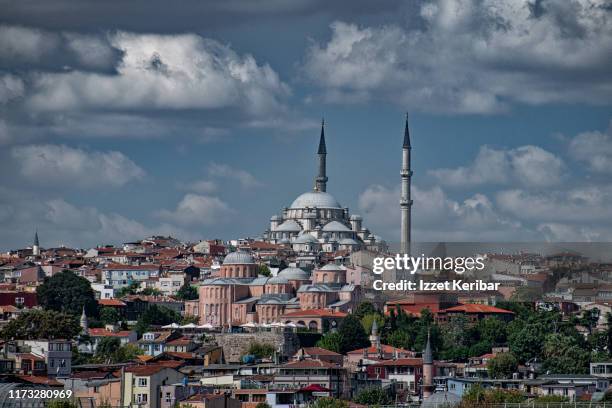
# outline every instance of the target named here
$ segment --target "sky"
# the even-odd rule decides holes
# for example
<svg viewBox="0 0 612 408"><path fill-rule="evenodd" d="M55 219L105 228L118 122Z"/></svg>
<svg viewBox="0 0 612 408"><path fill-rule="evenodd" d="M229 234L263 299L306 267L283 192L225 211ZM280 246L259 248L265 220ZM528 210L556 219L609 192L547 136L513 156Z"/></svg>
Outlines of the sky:
<svg viewBox="0 0 612 408"><path fill-rule="evenodd" d="M409 111L413 166L413 240L418 241L612 241L612 2L606 0L427 0L412 1L232 0L200 2L57 0L0 0L0 251L27 247L37 229L43 248L64 245L85 248L100 244L115 244L155 234L174 236L186 241L260 236L269 225L269 218L313 186L321 119L325 117L328 158L328 190L374 233L393 243L399 239L399 175L405 113Z"/></svg>

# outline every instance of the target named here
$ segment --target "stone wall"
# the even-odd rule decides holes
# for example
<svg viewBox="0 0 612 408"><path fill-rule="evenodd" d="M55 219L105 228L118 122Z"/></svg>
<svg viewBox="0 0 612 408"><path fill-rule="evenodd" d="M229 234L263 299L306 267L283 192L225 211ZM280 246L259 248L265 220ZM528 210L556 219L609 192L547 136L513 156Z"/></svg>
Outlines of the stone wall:
<svg viewBox="0 0 612 408"><path fill-rule="evenodd" d="M215 342L222 347L226 363L240 362L241 356L247 353L251 344L255 342L263 344L270 344L280 351L280 359L287 358L295 354L299 348L299 341L296 333L290 332L259 332L255 333L214 333Z"/></svg>

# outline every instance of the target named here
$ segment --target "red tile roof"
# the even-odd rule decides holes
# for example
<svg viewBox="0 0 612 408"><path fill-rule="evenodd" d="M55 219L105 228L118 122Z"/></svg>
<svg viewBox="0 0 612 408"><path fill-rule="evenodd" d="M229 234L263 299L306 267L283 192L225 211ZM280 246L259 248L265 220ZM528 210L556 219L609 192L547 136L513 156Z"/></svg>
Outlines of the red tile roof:
<svg viewBox="0 0 612 408"><path fill-rule="evenodd" d="M385 360L380 363L381 365L388 366L422 366L424 361L420 358L398 358L400 359L390 360Z"/></svg>
<svg viewBox="0 0 612 408"><path fill-rule="evenodd" d="M410 351L400 348L396 348L392 346L383 344L382 343L381 348L383 353L388 354L394 353L396 351L399 353L411 353ZM350 351L346 354L363 354L365 349L369 355L370 354L374 354L378 353L378 349L373 346L371 346L366 349L366 348L357 349L357 350Z"/></svg>
<svg viewBox="0 0 612 408"><path fill-rule="evenodd" d="M89 331L89 335L93 337L128 337L130 336L132 332L128 330L115 332L101 328L90 328Z"/></svg>
<svg viewBox="0 0 612 408"><path fill-rule="evenodd" d="M153 375L164 369L168 368L166 365L157 364L153 365L142 365L132 366L125 369L126 372L132 373L138 376L148 376Z"/></svg>
<svg viewBox="0 0 612 408"><path fill-rule="evenodd" d="M475 313L484 313L507 314L515 314L508 310L503 309L492 306L480 304L464 304L442 310L442 312L452 312Z"/></svg>
<svg viewBox="0 0 612 408"><path fill-rule="evenodd" d="M309 355L319 355L336 356L340 356L341 354L332 351L319 347L305 347L307 348L303 348L304 352Z"/></svg>
<svg viewBox="0 0 612 408"><path fill-rule="evenodd" d="M104 306L108 306L125 307L126 305L125 303L118 299L99 299L98 301L99 305Z"/></svg>
<svg viewBox="0 0 612 408"><path fill-rule="evenodd" d="M346 317L348 313L334 311L327 309L311 309L309 310L301 310L284 314L281 318L302 317Z"/></svg>

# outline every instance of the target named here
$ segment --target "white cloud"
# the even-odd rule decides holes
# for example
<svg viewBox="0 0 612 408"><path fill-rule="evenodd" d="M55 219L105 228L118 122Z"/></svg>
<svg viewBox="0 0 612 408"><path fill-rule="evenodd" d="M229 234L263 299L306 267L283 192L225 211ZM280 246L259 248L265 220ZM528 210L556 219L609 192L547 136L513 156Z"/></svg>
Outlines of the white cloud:
<svg viewBox="0 0 612 408"><path fill-rule="evenodd" d="M218 188L217 184L213 181L207 180L196 180L191 182L185 183L179 183L178 187L185 190L201 194L206 194L210 193L215 192Z"/></svg>
<svg viewBox="0 0 612 408"><path fill-rule="evenodd" d="M591 171L599 173L604 173L608 174L612 173L612 121L606 132L594 131L581 133L572 139L569 145L569 153L576 159L586 163Z"/></svg>
<svg viewBox="0 0 612 408"><path fill-rule="evenodd" d="M166 221L186 226L195 225L210 225L222 222L227 221L230 215L236 213L229 205L217 197L194 194L186 194L178 204L175 211L163 210L156 211L155 215L161 219Z"/></svg>
<svg viewBox="0 0 612 408"><path fill-rule="evenodd" d="M413 229L413 238L414 242L473 240L483 241L488 240L494 241L533 237L532 232L521 224L499 214L493 203L483 194L476 194L462 201L451 200L442 189L438 187L423 189L413 186L412 190L414 203L412 211ZM399 240L399 227L400 213L398 201L400 196L400 189L398 185L392 189L379 185L372 185L359 195L359 208L364 214L364 219L370 229L376 233L384 236L391 242Z"/></svg>
<svg viewBox="0 0 612 408"><path fill-rule="evenodd" d="M113 66L115 61L116 49L113 49L106 38L102 38L91 35L86 35L74 33L64 33L65 44L67 49L74 53L80 64L85 67L106 69Z"/></svg>
<svg viewBox="0 0 612 408"><path fill-rule="evenodd" d="M244 188L250 188L259 187L263 184L250 173L244 170L238 169L225 164L211 163L208 167L208 173L210 177L214 177L231 179L235 180Z"/></svg>
<svg viewBox="0 0 612 408"><path fill-rule="evenodd" d="M28 62L32 62L37 61L46 55L50 55L55 51L59 44L59 40L58 36L41 30L17 26L0 25L0 55L4 58L22 60Z"/></svg>
<svg viewBox="0 0 612 408"><path fill-rule="evenodd" d="M62 145L50 145L35 145L17 146L11 149L11 154L21 175L32 182L41 183L56 183L66 186L74 186L96 188L100 186L110 186L117 187L122 186L131 181L142 178L145 174L144 170L122 153L117 151L100 152L96 151L87 151Z"/></svg>
<svg viewBox="0 0 612 408"><path fill-rule="evenodd" d="M408 21L405 26L391 25L364 28L338 20L331 25L332 35L328 42L311 46L306 55L304 70L309 79L321 86L329 99L340 102L364 101L372 98L387 100L409 108L429 111L463 113L489 113L506 109L509 101L537 104L563 102L606 103L612 98L612 74L609 69L612 59L612 23L605 0L573 0L554 2L483 0L433 0L421 2L419 21Z"/></svg>
<svg viewBox="0 0 612 408"><path fill-rule="evenodd" d="M584 225L591 224L598 225L611 223L612 217L612 208L609 204L612 199L612 186L596 185L543 192L539 192L516 189L502 191L497 193L496 200L498 207L519 219L528 220L538 223L545 223L549 222L562 223L572 222Z"/></svg>
<svg viewBox="0 0 612 408"><path fill-rule="evenodd" d="M487 146L481 146L473 164L452 169L437 169L428 171L443 184L458 187L488 184L499 184L518 183L525 186L540 187L554 186L562 180L564 165L562 160L553 154L537 146L528 145L508 150L497 149Z"/></svg>
<svg viewBox="0 0 612 408"><path fill-rule="evenodd" d="M31 108L39 110L128 109L202 109L237 108L251 115L266 115L284 110L281 100L290 94L289 88L269 65L259 65L251 55L240 55L220 43L191 34L169 35L137 34L121 32L110 36L111 45L123 53L114 75L79 71L39 74L34 85L34 94L28 103Z"/></svg>

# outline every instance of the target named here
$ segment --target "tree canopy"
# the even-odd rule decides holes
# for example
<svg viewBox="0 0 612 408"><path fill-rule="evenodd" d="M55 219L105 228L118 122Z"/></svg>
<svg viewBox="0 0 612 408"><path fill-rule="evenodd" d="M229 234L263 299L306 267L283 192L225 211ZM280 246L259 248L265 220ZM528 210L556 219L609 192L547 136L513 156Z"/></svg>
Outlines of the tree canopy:
<svg viewBox="0 0 612 408"><path fill-rule="evenodd" d="M46 277L43 282L37 289L38 304L46 309L77 315L81 314L84 306L88 316L98 317L98 306L94 292L89 281L82 277L78 276L71 271L64 270L50 277Z"/></svg>
<svg viewBox="0 0 612 408"><path fill-rule="evenodd" d="M194 300L199 298L199 296L197 288L191 285L188 282L181 286L181 287L177 292L176 297L177 299L186 300Z"/></svg>
<svg viewBox="0 0 612 408"><path fill-rule="evenodd" d="M0 335L4 340L15 339L33 340L42 338L49 339L71 339L78 335L81 330L77 317L73 315L58 312L51 310L30 310L22 313L15 319L11 320L2 330Z"/></svg>

